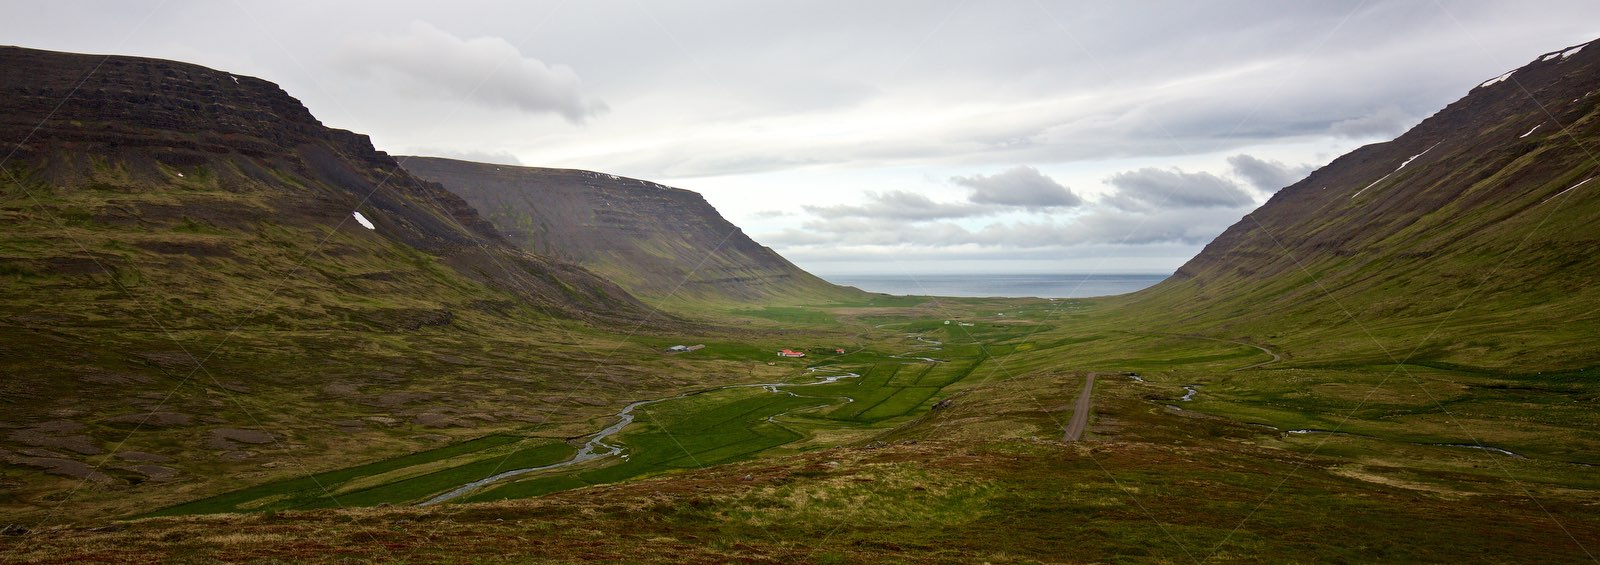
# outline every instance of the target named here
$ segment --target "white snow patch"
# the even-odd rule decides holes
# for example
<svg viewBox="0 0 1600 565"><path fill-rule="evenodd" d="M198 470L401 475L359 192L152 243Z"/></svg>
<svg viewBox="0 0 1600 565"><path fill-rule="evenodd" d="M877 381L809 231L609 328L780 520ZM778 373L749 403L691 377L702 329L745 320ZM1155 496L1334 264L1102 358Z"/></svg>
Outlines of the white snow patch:
<svg viewBox="0 0 1600 565"><path fill-rule="evenodd" d="M186 176L183 173L179 172L178 172L175 174L181 178Z"/></svg>
<svg viewBox="0 0 1600 565"><path fill-rule="evenodd" d="M237 76L231 75L229 75L235 84L239 84L239 80Z"/></svg>
<svg viewBox="0 0 1600 565"><path fill-rule="evenodd" d="M1511 77L1515 70L1509 71L1504 74L1489 80L1479 85L1479 88L1490 86L1507 80Z"/></svg>
<svg viewBox="0 0 1600 565"><path fill-rule="evenodd" d="M1422 152L1411 157L1402 163L1393 171L1368 185L1356 193L1352 195L1352 199L1358 196L1366 190L1382 182L1408 165L1413 161L1435 148L1439 143L1435 144Z"/></svg>
<svg viewBox="0 0 1600 565"><path fill-rule="evenodd" d="M371 230L375 230L374 224L366 218L363 214L356 210L353 215L357 222L367 229Z"/></svg>
<svg viewBox="0 0 1600 565"><path fill-rule="evenodd" d="M1546 203L1565 194L1570 191L1579 187L1593 179L1593 176L1582 181L1581 181L1557 194L1541 202L1540 204Z"/></svg>
<svg viewBox="0 0 1600 565"><path fill-rule="evenodd" d="M1542 122L1541 124L1536 125L1525 133L1520 136L1519 135L1519 139L1528 137L1530 135L1540 127L1542 126Z"/></svg>
<svg viewBox="0 0 1600 565"><path fill-rule="evenodd" d="M1560 53L1561 58L1565 59L1577 53L1583 49L1588 44L1583 44L1585 45L1580 45L1567 50Z"/></svg>
<svg viewBox="0 0 1600 565"><path fill-rule="evenodd" d="M1434 144L1436 145L1430 147L1422 152L1413 156L1409 158L1398 167L1395 171L1396 172L1403 168L1413 161L1430 151L1434 148L1437 147L1438 143Z"/></svg>
<svg viewBox="0 0 1600 565"><path fill-rule="evenodd" d="M1543 56L1538 60L1542 62L1546 62L1561 56L1561 52L1554 52Z"/></svg>

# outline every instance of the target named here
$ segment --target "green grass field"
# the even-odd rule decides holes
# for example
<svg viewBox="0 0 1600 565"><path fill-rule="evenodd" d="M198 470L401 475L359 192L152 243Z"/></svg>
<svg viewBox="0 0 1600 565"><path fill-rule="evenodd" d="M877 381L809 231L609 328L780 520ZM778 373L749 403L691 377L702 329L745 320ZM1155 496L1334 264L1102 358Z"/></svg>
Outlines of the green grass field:
<svg viewBox="0 0 1600 565"><path fill-rule="evenodd" d="M1600 423L1589 408L1600 393L1582 371L1549 375L1511 375L1456 366L1299 365L1292 358L1242 371L1273 359L1257 348L1224 340L1137 332L1105 326L1105 315L1079 300L1046 303L947 300L923 317L879 314L851 317L851 306L810 309L792 306L756 311L756 315L786 322L854 327L861 345L844 355L825 354L801 360L772 359L769 345L707 338L708 349L673 358L681 363L768 361L788 375L780 393L757 387L729 388L671 399L639 408L634 424L611 440L624 447L626 456L522 477L472 493L463 502L517 499L748 460L858 443L874 436L911 438L936 402L963 393L1017 398L1011 406L983 418L1026 424L1014 434L1048 434L1063 421L1049 411L1069 400L1063 391L1035 390L1018 399L1010 388L1030 389L1065 367L1143 375L1134 400L1156 411L1168 403L1210 419L1165 424L1198 426L1209 437L1235 437L1310 456L1339 456L1354 461L1405 461L1414 468L1498 482L1506 464L1524 468L1527 477L1552 484L1571 483L1575 464L1594 464L1600 451ZM500 470L544 464L569 456L572 448L559 444L517 444L513 436L490 436L452 446L300 479L263 485L164 509L158 515L334 506L325 489L347 507L412 502ZM811 363L825 365L829 374L851 370L861 376L823 384L801 369ZM1485 452L1452 445L1481 445L1509 450L1529 459L1505 458L1494 466L1482 465ZM1363 464L1361 473L1381 476L1393 467ZM1186 384L1198 387L1193 402L1178 402ZM1283 433L1300 429L1339 430L1343 435ZM1403 473L1408 484L1438 484ZM1532 409L1542 415L1536 422L1522 417ZM600 416L589 425L602 427L609 417Z"/></svg>
<svg viewBox="0 0 1600 565"><path fill-rule="evenodd" d="M1597 464L1600 393L1584 371L1520 374L1425 360L1403 366L1302 360L1276 343L1153 333L1123 324L1099 302L1048 303L945 300L938 309L874 310L864 316L856 305L831 307L832 335L858 339L848 354L776 360L768 344L798 340L792 335L705 339L707 351L659 358L680 370L733 369L749 382L784 382L780 393L749 385L705 391L690 384L665 394L688 394L637 408L635 422L612 439L627 455L518 477L435 508L388 512L442 512L441 531L457 531L457 521L483 533L520 518L543 525L539 539L568 539L562 528L588 528L623 545L694 535L699 551L751 551L803 562L895 560L898 549L939 550L956 561L1033 562L1071 553L1094 561L1289 560L1309 554L1335 561L1462 561L1492 550L1525 551L1545 547L1556 562L1582 553L1542 533L1558 522L1583 542L1600 537L1600 523L1588 511L1600 484L1589 465ZM332 507L324 487L344 506L407 505L494 472L563 460L573 453L566 443L499 434L302 479L274 482L166 508L151 515L281 511ZM1058 442L1085 372L1099 372L1086 441L1074 445ZM564 424L567 434L589 433L614 421L616 403L585 408L582 425ZM447 537L419 546L478 556ZM544 549L509 533L507 542L525 552ZM860 373L823 385L817 374ZM1460 445L1480 445L1515 451L1516 457ZM1327 538L1357 540L1354 547L1324 545ZM644 353L677 338L653 336ZM578 544L551 556L588 555ZM1244 343L1267 345L1283 357L1274 357ZM639 399L606 385L614 398ZM1192 401L1184 402L1185 386L1197 387ZM171 522L172 532L200 522ZM348 544L366 544L353 529ZM1288 432L1337 429L1340 434Z"/></svg>
<svg viewBox="0 0 1600 565"><path fill-rule="evenodd" d="M416 502L426 497L502 471L551 464L570 457L575 450L565 444L506 435L493 435L436 449L368 464L248 488L159 510L147 515L154 516L231 512L251 512L370 506ZM392 480L367 485L363 483L374 477L388 477ZM416 475L417 470L439 469ZM414 476L405 476L408 469Z"/></svg>
<svg viewBox="0 0 1600 565"><path fill-rule="evenodd" d="M729 388L675 398L639 408L633 425L611 440L625 447L626 457L525 476L486 488L461 499L466 502L531 497L552 492L749 459L767 453L826 448L881 433L924 414L956 384L994 377L994 372L980 370L991 354L1017 348L1010 342L1048 327L1035 325L986 325L966 327L931 319L903 320L872 333L863 346L841 355L819 347L823 352L807 360L772 359L770 347L721 339L684 339L709 345L705 350L669 357L683 363L769 360L790 375L777 393L761 387ZM519 448L508 457L528 464L499 464L513 436L491 436L447 447L311 477L261 485L164 509L155 515L371 505L412 502L501 470L552 462L571 450L562 444ZM836 323L836 315L793 307L765 311L795 320ZM800 370L809 363L824 365L823 375L852 371L861 376L822 383L817 375ZM651 337L650 348L675 342ZM603 426L609 418L601 416L591 425Z"/></svg>
<svg viewBox="0 0 1600 565"><path fill-rule="evenodd" d="M854 371L862 376L823 384L806 384L817 379L803 373L775 393L758 387L728 389L666 401L640 408L635 424L617 438L627 449L627 459L602 468L555 472L520 479L465 498L466 502L530 497L567 489L746 459L820 434L836 434L841 430L857 429L870 433L924 412L937 401L943 388L967 378L981 361L981 351L975 346L947 352L918 348L923 343L901 337L888 338L919 355L938 355L951 358L949 363L933 363L865 352L828 361L829 371ZM961 358L945 354L964 352L972 358Z"/></svg>

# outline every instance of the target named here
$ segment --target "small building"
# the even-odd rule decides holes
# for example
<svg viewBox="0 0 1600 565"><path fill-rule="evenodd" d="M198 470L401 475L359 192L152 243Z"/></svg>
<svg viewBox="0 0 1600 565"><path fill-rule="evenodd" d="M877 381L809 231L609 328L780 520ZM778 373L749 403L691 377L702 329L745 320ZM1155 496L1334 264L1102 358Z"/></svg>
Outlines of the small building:
<svg viewBox="0 0 1600 565"><path fill-rule="evenodd" d="M702 344L698 344L689 346L683 351L690 352L697 351L705 348L706 346Z"/></svg>
<svg viewBox="0 0 1600 565"><path fill-rule="evenodd" d="M847 351L843 348L836 348L835 351L836 354L843 354Z"/></svg>
<svg viewBox="0 0 1600 565"><path fill-rule="evenodd" d="M796 358L805 357L805 353L802 352L794 351L786 348L781 350L778 354L779 356L786 357Z"/></svg>
<svg viewBox="0 0 1600 565"><path fill-rule="evenodd" d="M666 351L675 352L682 352L691 350L687 346L681 345L673 345L675 346L668 347Z"/></svg>

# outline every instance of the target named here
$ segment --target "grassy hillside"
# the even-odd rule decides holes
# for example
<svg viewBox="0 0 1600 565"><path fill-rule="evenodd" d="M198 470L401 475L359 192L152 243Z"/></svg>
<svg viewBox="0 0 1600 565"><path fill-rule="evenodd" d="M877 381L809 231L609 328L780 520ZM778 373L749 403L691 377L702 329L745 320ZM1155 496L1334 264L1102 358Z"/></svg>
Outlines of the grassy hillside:
<svg viewBox="0 0 1600 565"><path fill-rule="evenodd" d="M1567 56L1544 57L1511 74L1510 79L1481 86L1393 141L1362 147L1286 188L1217 239L1166 282L1129 299L1128 306L1148 313L1142 318L1178 331L1295 345L1305 356L1373 362L1426 361L1501 368L1520 372L1575 370L1600 365L1600 354L1589 338L1600 333L1600 266L1590 258L1597 241L1592 219L1600 216L1599 184L1587 180L1600 174L1600 82L1600 50L1590 48Z"/></svg>
<svg viewBox="0 0 1600 565"><path fill-rule="evenodd" d="M267 81L170 61L74 55L0 47L0 134L19 143L0 168L0 381L0 522L87 519L133 512L255 484L397 455L498 432L563 434L567 425L584 430L600 407L641 390L669 390L713 377L684 378L671 369L680 365L630 341L628 332L659 335L694 327L641 305L618 287L578 267L518 251L453 194L407 175L362 136L323 127L296 101Z"/></svg>

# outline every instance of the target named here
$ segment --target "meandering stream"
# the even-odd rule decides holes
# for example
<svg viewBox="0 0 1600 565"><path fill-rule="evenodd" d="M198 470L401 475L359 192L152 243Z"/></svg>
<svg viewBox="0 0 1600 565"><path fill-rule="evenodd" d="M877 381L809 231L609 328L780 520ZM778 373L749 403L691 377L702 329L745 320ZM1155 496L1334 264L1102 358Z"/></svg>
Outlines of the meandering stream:
<svg viewBox="0 0 1600 565"><path fill-rule="evenodd" d="M916 346L929 351L935 351L942 350L942 341L926 339L920 335L914 334L907 334L906 337L912 338L924 344ZM888 357L931 363L943 363L946 361L943 360L919 356L914 356L911 352L894 355Z"/></svg>
<svg viewBox="0 0 1600 565"><path fill-rule="evenodd" d="M468 483L419 503L418 506L430 506L454 499L486 486L509 478L531 473L576 465L616 455L622 455L623 446L605 443L608 438L620 432L634 421L633 411L641 406L729 389L759 387L768 392L797 395L784 387L812 386L837 382L842 379L861 377L858 373L841 371L836 373L827 365L806 367L806 372L813 374L826 371L834 374L816 375L817 381L805 383L760 383L727 385L688 392L670 397L632 402L617 413L618 421L594 434L574 456L565 461L543 466L510 470ZM926 345L919 346L931 351L941 349L942 342L924 339L920 336L911 335ZM910 357L910 352L889 357L935 363L944 361L923 357ZM854 402L853 397L841 396L848 402ZM767 417L769 422L780 413Z"/></svg>

